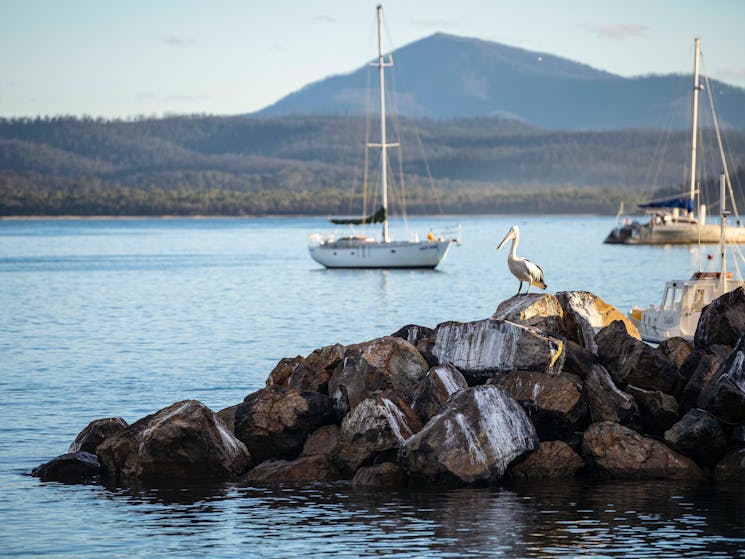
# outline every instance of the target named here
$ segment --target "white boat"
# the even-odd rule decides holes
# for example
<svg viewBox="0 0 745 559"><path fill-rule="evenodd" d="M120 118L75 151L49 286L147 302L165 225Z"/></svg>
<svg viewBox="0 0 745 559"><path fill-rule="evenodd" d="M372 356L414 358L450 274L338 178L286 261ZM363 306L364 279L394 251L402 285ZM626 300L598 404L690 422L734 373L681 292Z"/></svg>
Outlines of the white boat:
<svg viewBox="0 0 745 559"><path fill-rule="evenodd" d="M635 307L630 310L629 316L639 330L642 339L647 342L658 343L672 337L678 336L688 340L693 340L702 309L716 298L745 284L741 279L733 279L731 272L727 272L726 258L727 254L727 243L725 239L726 219L729 213L725 209L725 178L722 174L720 186L721 221L719 226L720 234L720 272L696 272L689 280L675 280L666 282L660 306L651 305L646 309Z"/></svg>
<svg viewBox="0 0 745 559"><path fill-rule="evenodd" d="M388 148L399 147L400 143L388 143L386 135L385 78L384 68L394 64L391 54L386 61L382 49L382 6L377 5L378 33L378 62L374 65L378 67L380 90L380 143L368 143L367 147L379 148L381 152L380 184L381 196L381 207L371 215L359 218L343 219L331 219L334 224L363 225L377 223L382 223L382 233L380 238L375 238L364 235L352 234L338 238L331 236L311 235L309 250L311 257L317 262L328 268L435 268L445 257L452 243L458 242L458 238L453 238L449 234L439 235L430 232L424 241L416 237L410 240L391 240L388 228L388 182L387 178L388 156Z"/></svg>
<svg viewBox="0 0 745 559"><path fill-rule="evenodd" d="M692 131L689 192L674 197L651 201L645 204L640 204L638 209L643 209L649 218L645 221L629 221L613 229L603 242L610 244L627 244L631 245L646 244L654 245L677 244L717 243L721 234L718 225L706 224L706 205L700 205L697 217L695 213L697 197L696 171L699 109L698 104L700 91L704 89L699 82L700 39L695 37ZM725 230L726 241L732 243L745 243L745 227L730 227ZM732 189L721 140L716 114L712 114L719 147L720 156L730 194ZM711 95L710 87L706 87L707 94Z"/></svg>

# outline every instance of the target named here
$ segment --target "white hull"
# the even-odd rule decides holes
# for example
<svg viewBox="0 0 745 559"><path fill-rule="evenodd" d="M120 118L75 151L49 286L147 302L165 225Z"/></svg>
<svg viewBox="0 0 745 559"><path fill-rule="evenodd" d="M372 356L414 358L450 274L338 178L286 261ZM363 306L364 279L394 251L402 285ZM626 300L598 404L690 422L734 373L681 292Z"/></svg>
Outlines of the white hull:
<svg viewBox="0 0 745 559"><path fill-rule="evenodd" d="M604 242L611 244L646 245L695 244L700 242L704 244L720 243L721 230L719 225L700 225L696 223L682 222L674 222L655 225L635 223L614 229ZM745 227L727 227L725 231L725 239L727 243L735 243L740 244L745 243Z"/></svg>
<svg viewBox="0 0 745 559"><path fill-rule="evenodd" d="M451 240L415 241L399 241L381 242L373 240L347 240L341 239L337 241L325 241L309 245L310 255L315 261L328 268L435 268L445 257L452 242Z"/></svg>

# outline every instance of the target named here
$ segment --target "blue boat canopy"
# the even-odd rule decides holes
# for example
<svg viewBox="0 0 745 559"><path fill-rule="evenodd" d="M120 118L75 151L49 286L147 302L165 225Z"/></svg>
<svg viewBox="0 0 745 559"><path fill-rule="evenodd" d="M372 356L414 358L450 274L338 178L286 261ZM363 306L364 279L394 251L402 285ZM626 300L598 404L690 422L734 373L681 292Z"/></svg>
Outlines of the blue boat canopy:
<svg viewBox="0 0 745 559"><path fill-rule="evenodd" d="M693 212L694 207L693 200L688 197L675 197L677 198L672 198L654 201L643 204L639 204L638 207L643 209L650 208L677 208L684 209L689 212Z"/></svg>

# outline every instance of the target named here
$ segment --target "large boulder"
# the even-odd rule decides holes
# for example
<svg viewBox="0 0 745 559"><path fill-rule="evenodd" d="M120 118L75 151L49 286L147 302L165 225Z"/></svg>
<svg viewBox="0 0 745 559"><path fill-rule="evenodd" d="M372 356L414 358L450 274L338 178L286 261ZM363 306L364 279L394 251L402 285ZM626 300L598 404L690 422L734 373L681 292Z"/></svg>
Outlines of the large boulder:
<svg viewBox="0 0 745 559"><path fill-rule="evenodd" d="M402 469L397 465L391 462L384 462L371 466L360 468L353 477L352 484L354 488L373 488L394 489L404 486L406 482L406 476Z"/></svg>
<svg viewBox="0 0 745 559"><path fill-rule="evenodd" d="M712 383L721 367L731 352L731 347L719 345L713 345L705 350L695 350L680 368L680 379L682 386L678 396L681 411L684 412L696 406L699 398Z"/></svg>
<svg viewBox="0 0 745 559"><path fill-rule="evenodd" d="M411 405L425 423L432 417L438 413L442 407L452 395L468 387L467 381L456 367L448 363L434 367L428 372L426 377L418 384L414 392Z"/></svg>
<svg viewBox="0 0 745 559"><path fill-rule="evenodd" d="M714 344L724 345L734 347L740 338L745 337L745 288L740 287L723 295L713 301L702 310L694 337L694 344L696 348L704 349Z"/></svg>
<svg viewBox="0 0 745 559"><path fill-rule="evenodd" d="M566 357L563 369L566 372L577 375L584 380L598 361L598 357L589 350L572 341L567 339L565 342L565 351Z"/></svg>
<svg viewBox="0 0 745 559"><path fill-rule="evenodd" d="M68 453L75 453L80 451L95 454L97 448L105 439L122 431L128 427L128 423L122 418L108 418L98 419L91 422L77 435L74 441L68 449Z"/></svg>
<svg viewBox="0 0 745 559"><path fill-rule="evenodd" d="M219 410L216 414L223 422L230 431L234 433L235 423L235 418L236 412L240 404L236 404Z"/></svg>
<svg viewBox="0 0 745 559"><path fill-rule="evenodd" d="M416 347L419 342L429 336L432 332L431 328L413 324L409 324L401 328L392 334L390 335L393 337L397 337L405 340Z"/></svg>
<svg viewBox="0 0 745 559"><path fill-rule="evenodd" d="M288 387L290 375L305 359L301 356L297 356L292 358L282 358L270 373L265 384L267 387L276 385Z"/></svg>
<svg viewBox="0 0 745 559"><path fill-rule="evenodd" d="M694 350L693 344L685 339L681 337L676 336L663 341L658 346L658 350L662 352L679 369Z"/></svg>
<svg viewBox="0 0 745 559"><path fill-rule="evenodd" d="M563 309L565 330L569 339L597 354L597 347L595 341L595 336L599 331L615 321L622 321L626 331L631 337L641 340L638 330L631 320L613 306L606 303L600 298L588 291L568 291L556 293L556 297Z"/></svg>
<svg viewBox="0 0 745 559"><path fill-rule="evenodd" d="M601 422L606 421L615 422L631 428L637 428L640 424L639 411L636 402L632 396L619 390L615 385L609 373L600 365L594 365L584 380L585 394L589 405L592 422Z"/></svg>
<svg viewBox="0 0 745 559"><path fill-rule="evenodd" d="M741 448L732 451L725 456L717 465L714 472L714 479L717 481L730 481L742 483L745 479L745 448Z"/></svg>
<svg viewBox="0 0 745 559"><path fill-rule="evenodd" d="M540 440L545 441L569 438L577 432L582 431L588 422L589 410L583 395L582 384L578 377L564 373L557 375L548 375L541 373L522 371L516 371L494 379L494 383L505 389L507 393L524 407L535 427Z"/></svg>
<svg viewBox="0 0 745 559"><path fill-rule="evenodd" d="M726 422L736 423L745 420L745 335L737 343L728 358L723 362L712 381L698 399L698 406L708 411L720 419Z"/></svg>
<svg viewBox="0 0 745 559"><path fill-rule="evenodd" d="M317 392L297 390L274 385L248 395L236 410L234 431L237 438L246 445L256 464L269 459L293 459L298 456L309 433L322 425L333 422L334 418L331 401L327 396Z"/></svg>
<svg viewBox="0 0 745 559"><path fill-rule="evenodd" d="M344 348L340 343L316 349L294 368L289 377L288 387L303 391L313 391L328 394L328 384L332 374L343 358Z"/></svg>
<svg viewBox="0 0 745 559"><path fill-rule="evenodd" d="M619 479L704 479L704 474L692 460L675 452L662 443L642 436L632 430L612 422L600 422L590 426L584 434L582 445L583 455L589 464L602 476Z"/></svg>
<svg viewBox="0 0 745 559"><path fill-rule="evenodd" d="M584 463L581 457L567 444L561 441L545 441L540 443L537 449L529 453L521 460L513 464L508 471L508 478L515 480L533 480L570 478L575 477L578 471L584 467Z"/></svg>
<svg viewBox="0 0 745 559"><path fill-rule="evenodd" d="M221 420L208 408L196 400L188 400L179 402L141 419L123 431L103 441L97 448L98 458L106 475L121 480L160 481L176 479L200 481L230 479L242 473L251 466L251 457L243 443L237 440Z"/></svg>
<svg viewBox="0 0 745 559"><path fill-rule="evenodd" d="M408 476L430 480L457 481L469 483L500 479L510 464L527 452L537 447L538 440L534 427L521 406L502 389L493 385L483 385L466 389L454 395L444 410L428 422L422 430L405 441L399 453L399 461Z"/></svg>
<svg viewBox="0 0 745 559"><path fill-rule="evenodd" d="M665 442L672 448L682 454L690 457L700 464L713 465L721 458L725 451L727 443L727 439L720 423L710 415L702 410L692 409L664 433Z"/></svg>
<svg viewBox="0 0 745 559"><path fill-rule="evenodd" d="M669 393L673 392L677 382L677 370L675 366L664 353L631 336L627 333L625 324L620 321L615 321L600 331L595 338L599 358L618 386L624 387L628 384L641 388Z"/></svg>
<svg viewBox="0 0 745 559"><path fill-rule="evenodd" d="M39 477L43 482L54 481L65 483L77 483L95 480L101 475L101 467L95 454L84 451L75 451L57 457L50 461L35 468L31 472L32 476Z"/></svg>
<svg viewBox="0 0 745 559"><path fill-rule="evenodd" d="M660 436L676 422L679 416L678 405L676 399L672 396L659 391L651 390L645 390L628 384L625 391L634 398L638 407L642 432L648 434L656 436Z"/></svg>
<svg viewBox="0 0 745 559"><path fill-rule="evenodd" d="M307 456L322 455L333 456L336 451L340 435L340 428L337 424L323 425L311 433L310 433L305 442L300 457Z"/></svg>
<svg viewBox="0 0 745 559"><path fill-rule="evenodd" d="M291 461L283 460L268 460L260 464L241 477L241 481L245 483L273 483L294 485L312 482L327 482L342 479L341 475L330 457L323 455L315 455L313 456L303 456Z"/></svg>
<svg viewBox="0 0 745 559"><path fill-rule="evenodd" d="M430 367L414 346L401 338L388 336L370 341L345 347L342 360L329 382L329 393L333 400L338 417L341 418L376 391L388 389L402 389L412 387L424 378Z"/></svg>
<svg viewBox="0 0 745 559"><path fill-rule="evenodd" d="M446 322L438 325L427 340L426 350L433 354L441 363L450 362L461 371L470 384L481 384L493 376L518 370L537 371L555 375L561 371L565 358L562 340L539 331L535 329L496 319L487 319L474 322Z"/></svg>
<svg viewBox="0 0 745 559"><path fill-rule="evenodd" d="M404 441L422 428L421 418L401 399L389 397L379 394L360 403L343 419L336 454L336 462L345 474L354 474L360 467L370 465L376 456L391 451L396 451Z"/></svg>
<svg viewBox="0 0 745 559"><path fill-rule="evenodd" d="M511 322L525 326L533 327L539 330L556 335L564 335L563 320L563 310L556 297L548 292L541 294L516 295L500 303L491 318Z"/></svg>

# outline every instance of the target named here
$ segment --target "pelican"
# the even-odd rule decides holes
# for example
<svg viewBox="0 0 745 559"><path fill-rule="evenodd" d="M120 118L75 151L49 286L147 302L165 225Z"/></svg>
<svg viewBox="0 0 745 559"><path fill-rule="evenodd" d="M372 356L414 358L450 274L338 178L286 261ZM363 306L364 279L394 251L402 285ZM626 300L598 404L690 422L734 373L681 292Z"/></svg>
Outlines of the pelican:
<svg viewBox="0 0 745 559"><path fill-rule="evenodd" d="M546 285L544 281L544 275L542 269L537 265L525 258L519 257L515 254L519 240L519 229L517 225L513 225L495 250L499 251L511 238L512 242L511 251L507 258L508 266L511 272L520 282L517 294L519 296L523 282L527 282L528 286L525 295L529 293L530 286L533 285L542 289L546 289Z"/></svg>

